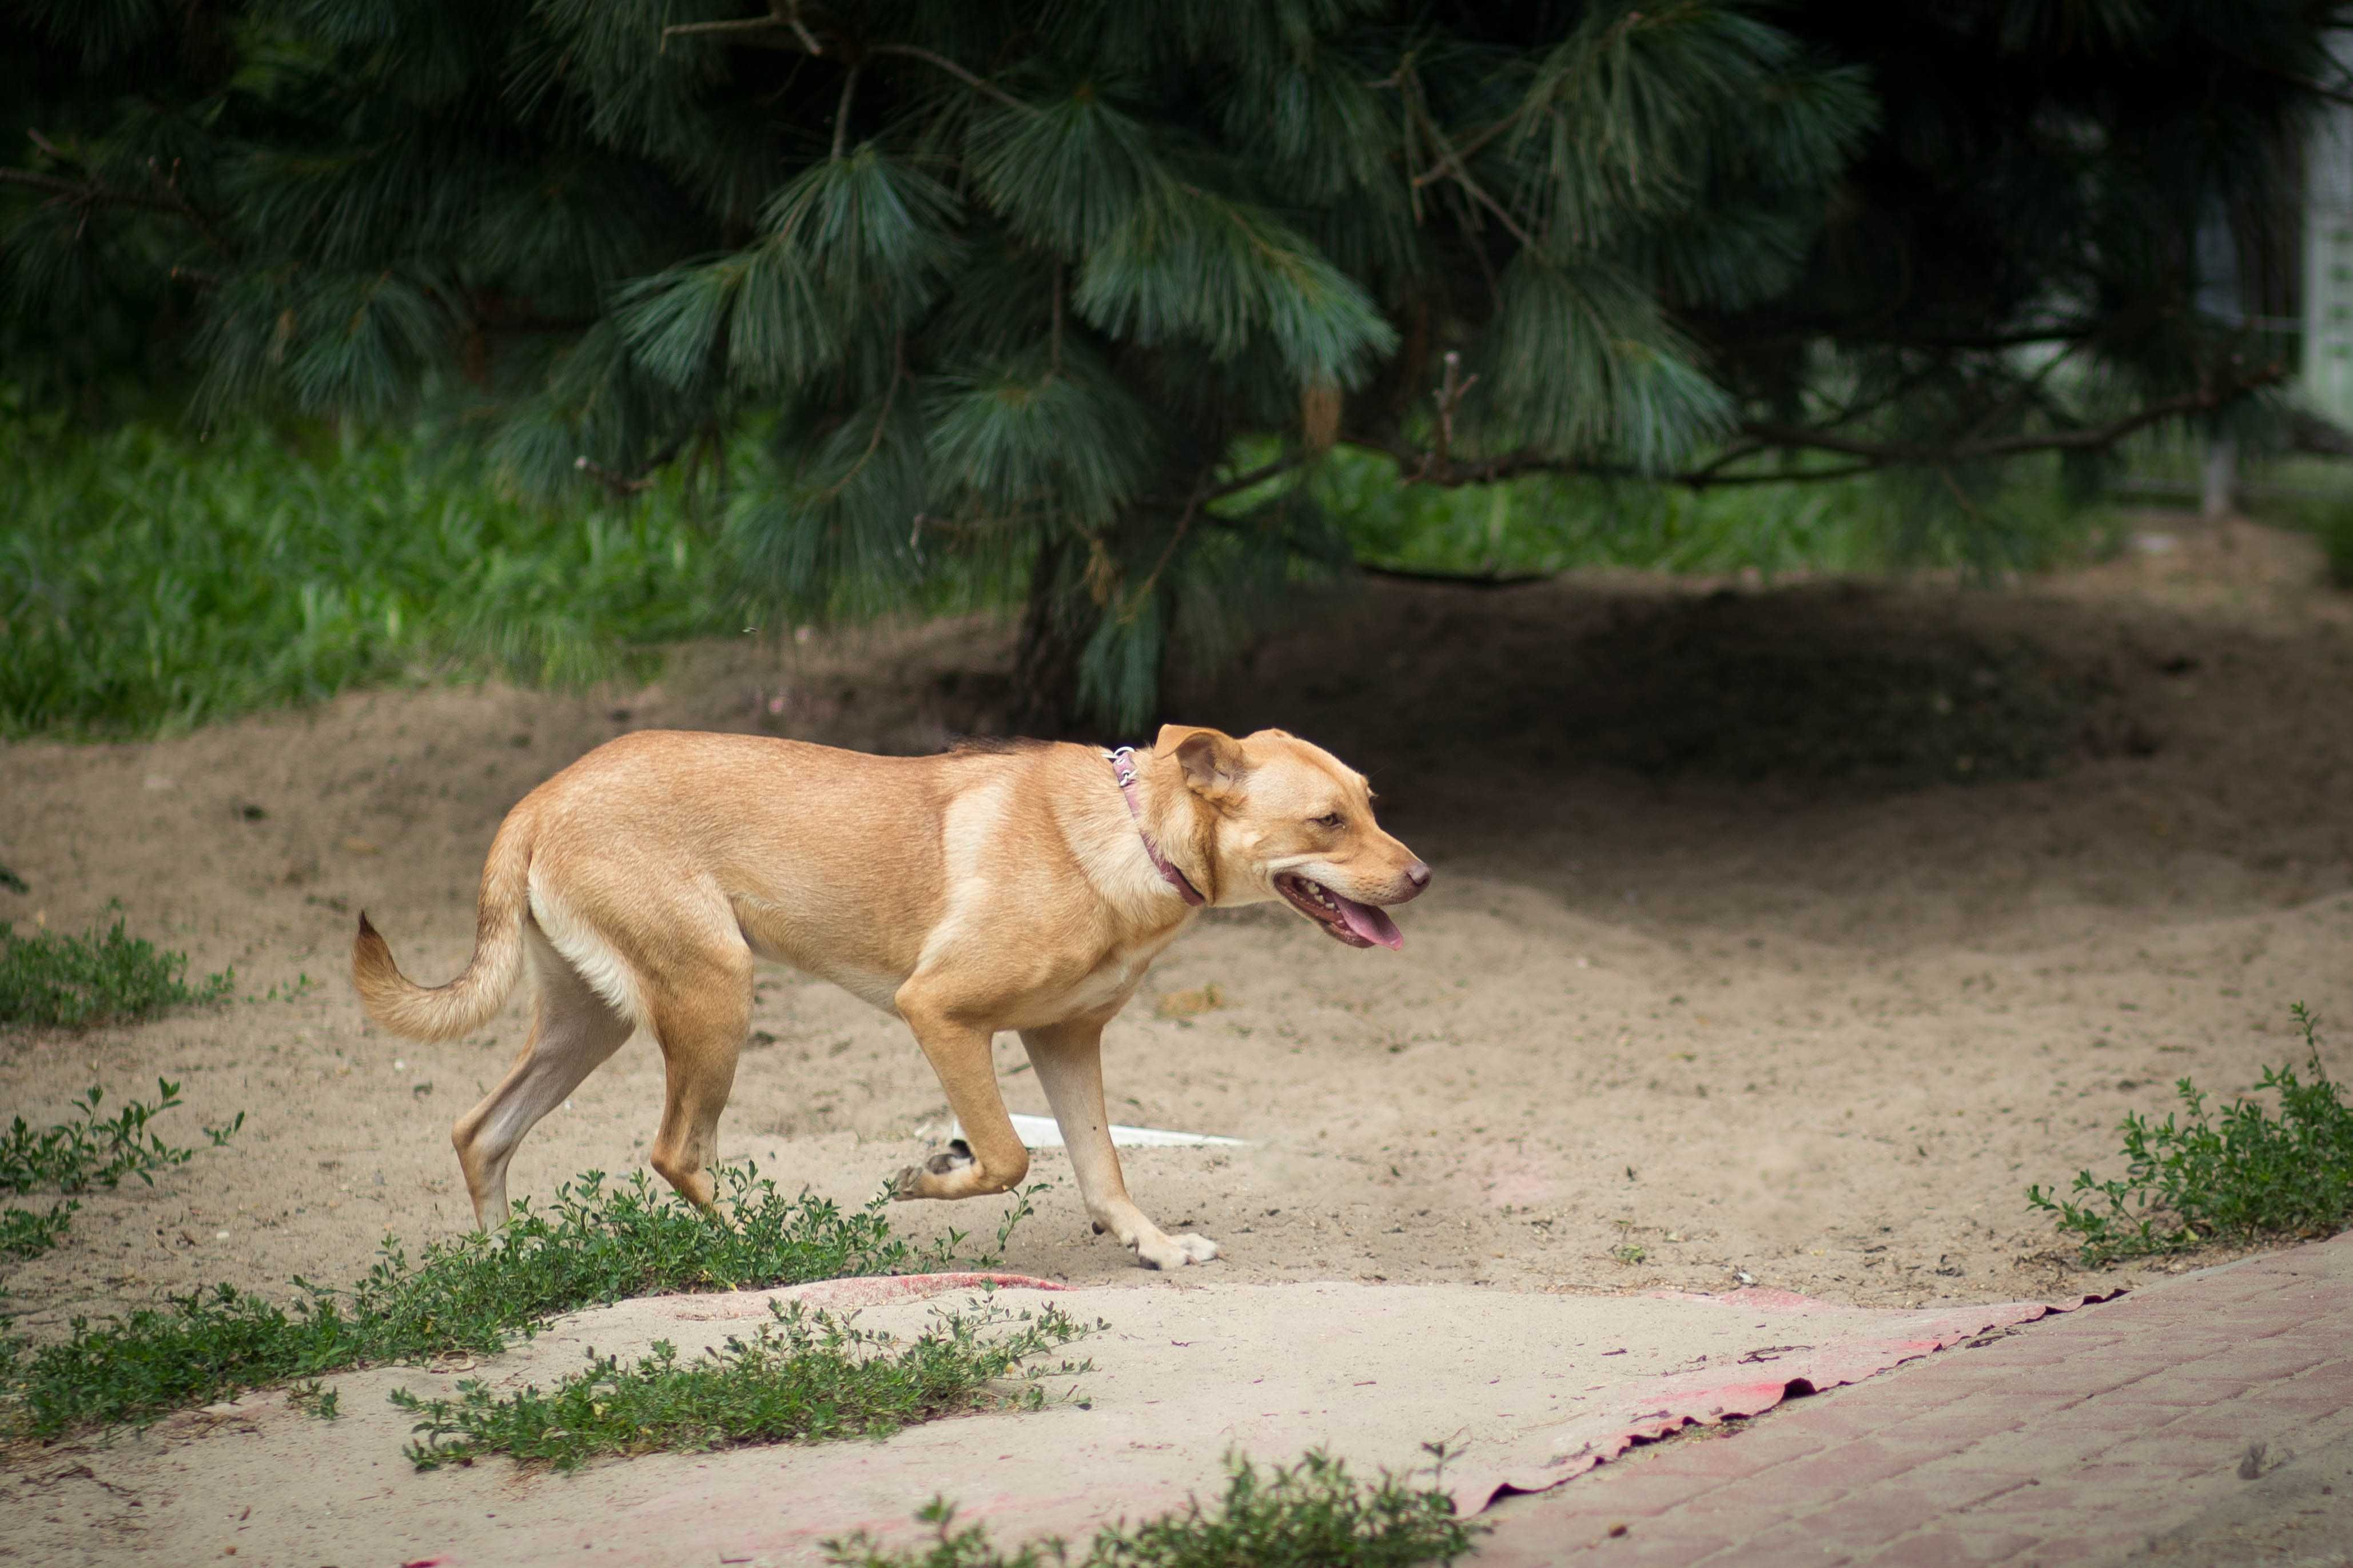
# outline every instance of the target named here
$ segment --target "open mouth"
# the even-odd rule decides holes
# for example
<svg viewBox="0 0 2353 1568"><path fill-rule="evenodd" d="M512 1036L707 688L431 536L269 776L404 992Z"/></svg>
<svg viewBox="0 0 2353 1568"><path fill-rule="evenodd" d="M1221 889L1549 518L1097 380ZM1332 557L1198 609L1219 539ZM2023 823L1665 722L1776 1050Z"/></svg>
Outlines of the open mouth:
<svg viewBox="0 0 2353 1568"><path fill-rule="evenodd" d="M1391 919L1381 910L1348 899L1309 879L1288 873L1276 875L1273 885L1290 902L1337 941L1359 948L1379 945L1395 950L1402 948L1402 933Z"/></svg>

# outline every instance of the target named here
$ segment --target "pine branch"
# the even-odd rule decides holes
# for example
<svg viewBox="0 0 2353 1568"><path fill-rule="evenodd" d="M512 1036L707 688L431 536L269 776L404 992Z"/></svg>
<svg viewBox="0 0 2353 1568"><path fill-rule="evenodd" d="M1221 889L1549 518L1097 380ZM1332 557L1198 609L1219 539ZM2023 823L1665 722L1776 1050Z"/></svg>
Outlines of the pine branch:
<svg viewBox="0 0 2353 1568"><path fill-rule="evenodd" d="M1395 80L1409 114L1419 124L1436 150L1440 163L1450 168L1454 183L1472 199L1493 214L1525 249L1536 250L1535 242L1507 211L1473 179L1463 158L1436 123L1423 101L1418 77L1413 74L1409 65L1401 66Z"/></svg>
<svg viewBox="0 0 2353 1568"><path fill-rule="evenodd" d="M1466 381L1459 380L1460 353L1450 349L1443 356L1443 379L1437 401L1438 437L1436 447L1423 465L1425 473L1432 462L1442 466L1451 464L1454 416L1462 399L1480 378L1475 374Z"/></svg>
<svg viewBox="0 0 2353 1568"><path fill-rule="evenodd" d="M1401 482L1446 489L1503 482L1533 474L1653 483L1699 489L1771 483L1811 482L1846 478L1894 465L1880 461L1860 461L1841 468L1797 469L1765 473L1727 474L1721 471L1725 463L1772 450L1770 444L1756 442L1694 468L1666 474L1647 471L1627 465L1555 457L1525 450L1479 461L1436 464L1434 452L1373 433L1350 433L1341 437L1348 444L1383 454L1396 465Z"/></svg>
<svg viewBox="0 0 2353 1568"><path fill-rule="evenodd" d="M211 220L190 202L177 185L175 175L165 174L157 160L149 159L150 172L163 194L150 195L111 187L87 174L79 183L21 169L0 167L0 182L47 192L57 199L88 211L100 205L115 205L165 214L185 220L209 246L226 257L237 255ZM33 132L34 142L53 157L68 161L47 139Z"/></svg>
<svg viewBox="0 0 2353 1568"><path fill-rule="evenodd" d="M1388 580L1486 590L1504 589L1548 581L1560 574L1554 573L1497 574L1463 574L1384 567L1359 563L1356 569L1366 575Z"/></svg>
<svg viewBox="0 0 2353 1568"><path fill-rule="evenodd" d="M1997 438L1963 439L1941 444L1864 441L1825 431L1757 422L1743 422L1740 432L1773 446L1834 452L1886 466L1943 467L2054 451L2101 451L2148 426L2185 415L2211 412L2243 395L2284 380L2290 373L2284 365L2273 364L2248 377L2156 402L2104 425Z"/></svg>
<svg viewBox="0 0 2353 1568"><path fill-rule="evenodd" d="M1509 114L1473 133L1459 144L1451 148L1451 158L1443 157L1410 180L1412 186L1419 189L1447 176L1451 163L1467 159L1513 126L1525 115L1530 104L1525 101Z"/></svg>
<svg viewBox="0 0 2353 1568"><path fill-rule="evenodd" d="M787 49L797 47L774 37L788 30L796 37L798 49L815 57L825 54L821 45L801 20L798 0L771 0L770 12L766 16L668 26L661 30L664 46L671 36L723 36L747 46Z"/></svg>
<svg viewBox="0 0 2353 1568"><path fill-rule="evenodd" d="M1174 559L1208 497L1206 471L1193 488L1170 539L1145 581L1128 599L1127 606L1120 616L1122 624L1131 624L1141 608L1150 599L1169 563Z"/></svg>
<svg viewBox="0 0 2353 1568"><path fill-rule="evenodd" d="M1034 117L1042 111L1011 95L944 57L916 46L898 44L870 45L864 52L868 55L895 55L919 59L955 77L969 86L1008 107Z"/></svg>
<svg viewBox="0 0 2353 1568"><path fill-rule="evenodd" d="M1872 461L1859 461L1843 467L1730 474L1712 471L1714 465L1684 476L1674 476L1664 481L1693 489L1720 489L1771 484L1831 482L1882 470L1886 465ZM1640 477L1628 472L1611 477L1632 478ZM1763 448L1753 448L1748 455Z"/></svg>
<svg viewBox="0 0 2353 1568"><path fill-rule="evenodd" d="M1526 450L1467 463L1375 433L1353 434L1346 440L1390 457L1404 481L1448 488L1493 483L1535 473L1598 478L1642 479L1698 489L1732 485L1824 481L1891 468L1918 468L1946 472L1963 465L2053 452L2105 450L2144 428L2186 415L2206 413L2287 378L2287 367L2276 363L2247 376L2153 403L2102 425L1989 438L1973 434L1983 421L1943 442L1875 441L1841 435L1831 428L1744 420L1736 428L1747 445L1698 468L1667 475L1643 473L1622 466L1556 457ZM1776 449L1828 452L1854 459L1846 467L1737 474L1722 472L1728 463Z"/></svg>
<svg viewBox="0 0 2353 1568"><path fill-rule="evenodd" d="M1063 363L1064 262L1057 256L1053 270L1050 304L1050 374L1060 374Z"/></svg>
<svg viewBox="0 0 2353 1568"><path fill-rule="evenodd" d="M1777 319L1780 331L1739 339L1736 346L1749 351L1810 345L1829 338L1841 345L1930 351L1992 353L2053 342L2072 342L2102 331L2103 323L2089 321L2055 322L2045 326L1980 333L1910 333L1860 331L1850 318L1783 317Z"/></svg>
<svg viewBox="0 0 2353 1568"><path fill-rule="evenodd" d="M2337 105L2353 107L2353 92L2316 80L2269 62L2252 59L2242 54L2234 56L2240 63Z"/></svg>
<svg viewBox="0 0 2353 1568"><path fill-rule="evenodd" d="M1303 455L1293 455L1276 459L1208 489L1199 500L1205 505L1250 489L1302 465L1306 459Z"/></svg>
<svg viewBox="0 0 2353 1568"><path fill-rule="evenodd" d="M820 502L831 500L840 495L871 462L879 450L891 418L900 384L905 375L905 336L902 332L894 338L894 360L892 376L886 388L882 405L876 416L871 436L863 452L841 479L821 494Z"/></svg>
<svg viewBox="0 0 2353 1568"><path fill-rule="evenodd" d="M681 456L683 441L674 441L650 457L644 470L636 475L619 474L583 454L575 458L574 468L600 482L615 498L624 500L643 492L654 484L659 472Z"/></svg>
<svg viewBox="0 0 2353 1568"><path fill-rule="evenodd" d="M2010 394L1988 411L1969 431L1971 437L1979 437L2038 399L2041 389L2054 372L2094 341L2093 337L2085 336L2070 343L2015 387Z"/></svg>
<svg viewBox="0 0 2353 1568"><path fill-rule="evenodd" d="M844 156L849 119L861 67L854 62L845 73L841 92L834 120L831 151L832 159L839 160Z"/></svg>

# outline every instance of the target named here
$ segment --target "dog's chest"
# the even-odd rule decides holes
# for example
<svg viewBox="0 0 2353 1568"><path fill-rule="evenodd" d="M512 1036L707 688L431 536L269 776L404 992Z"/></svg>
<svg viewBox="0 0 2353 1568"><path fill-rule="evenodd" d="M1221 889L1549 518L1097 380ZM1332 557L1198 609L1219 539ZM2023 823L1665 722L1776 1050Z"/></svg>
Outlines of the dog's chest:
<svg viewBox="0 0 2353 1568"><path fill-rule="evenodd" d="M1134 989L1166 943L1161 942L1111 950L1056 998L1053 1010L1063 1016L1099 1010L1123 1001Z"/></svg>

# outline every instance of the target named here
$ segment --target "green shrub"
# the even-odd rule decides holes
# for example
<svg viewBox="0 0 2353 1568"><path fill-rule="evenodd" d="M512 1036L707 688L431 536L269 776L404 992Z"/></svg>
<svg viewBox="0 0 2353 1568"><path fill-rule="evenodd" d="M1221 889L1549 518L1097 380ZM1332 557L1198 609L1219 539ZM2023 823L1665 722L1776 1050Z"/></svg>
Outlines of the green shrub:
<svg viewBox="0 0 2353 1568"><path fill-rule="evenodd" d="M1376 1483L1351 1479L1343 1462L1312 1451L1295 1466L1261 1472L1247 1458L1230 1458L1225 1496L1213 1507L1193 1500L1184 1510L1100 1530L1080 1562L1091 1568L1395 1568L1451 1562L1467 1554L1489 1527L1460 1520L1445 1491L1407 1487L1385 1473ZM1009 1554L990 1544L982 1528L954 1529L954 1507L937 1499L915 1516L934 1528L934 1540L922 1551L884 1551L864 1534L824 1543L835 1568L1046 1568L1072 1561L1069 1546L1059 1539L1029 1544Z"/></svg>
<svg viewBox="0 0 2353 1568"><path fill-rule="evenodd" d="M889 1232L881 1197L853 1212L804 1194L788 1197L748 1165L719 1170L724 1224L653 1189L641 1172L617 1187L594 1172L565 1185L545 1212L520 1201L501 1231L431 1243L416 1263L388 1237L378 1261L356 1286L340 1292L297 1278L290 1305L223 1284L95 1325L78 1317L65 1340L37 1346L16 1341L1 1377L14 1426L33 1436L54 1436L91 1426L147 1422L172 1409L206 1403L250 1388L375 1363L411 1361L455 1352L488 1356L555 1314L640 1294L758 1288L947 1265L965 1237L955 1232L923 1252ZM1010 1212L998 1243L1028 1210L1026 1198Z"/></svg>
<svg viewBox="0 0 2353 1568"><path fill-rule="evenodd" d="M80 936L39 931L19 936L10 922L0 921L0 1023L76 1028L141 1020L176 1005L202 1005L227 998L233 984L233 972L212 974L193 989L186 983L187 955L157 948L144 939L130 937L119 912L110 928Z"/></svg>
<svg viewBox="0 0 2353 1568"><path fill-rule="evenodd" d="M1091 1331L1052 1307L1035 1316L992 1306L974 1316L943 1312L935 1327L903 1343L887 1333L860 1330L830 1315L771 1303L775 1321L684 1363L669 1342L656 1342L647 1356L625 1369L616 1357L589 1353L587 1371L570 1375L544 1394L533 1384L512 1395L495 1395L481 1379L460 1382L458 1399L428 1399L395 1390L393 1404L418 1416L408 1456L420 1470L494 1452L568 1470L593 1457L715 1448L745 1444L874 1437L985 1403L989 1384L1018 1373L1027 1377L1088 1371L1082 1363L1034 1370L1026 1363ZM1034 1409L1043 1404L1043 1390L1033 1381L1017 1402Z"/></svg>
<svg viewBox="0 0 2353 1568"><path fill-rule="evenodd" d="M2083 1203L2063 1200L2035 1185L2027 1194L2031 1206L2055 1215L2060 1230L2078 1237L2085 1264L2185 1251L2214 1241L2328 1235L2353 1224L2353 1110L2319 1062L2316 1022L2300 1003L2291 1009L2307 1047L2308 1081L2291 1065L2265 1069L2256 1092L2276 1094L2277 1110L2242 1096L2210 1116L2205 1095L2185 1077L2175 1085L2184 1110L2158 1123L2131 1113L2121 1123L2127 1173L2104 1182L2080 1171L2072 1191L2088 1196Z"/></svg>

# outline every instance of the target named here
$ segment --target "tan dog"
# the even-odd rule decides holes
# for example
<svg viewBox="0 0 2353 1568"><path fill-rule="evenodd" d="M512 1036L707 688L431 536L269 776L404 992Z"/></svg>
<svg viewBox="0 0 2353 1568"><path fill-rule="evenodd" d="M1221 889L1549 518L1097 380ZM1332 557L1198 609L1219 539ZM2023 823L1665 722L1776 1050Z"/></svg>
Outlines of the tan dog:
<svg viewBox="0 0 2353 1568"><path fill-rule="evenodd" d="M1411 900L1428 884L1430 868L1376 825L1366 780L1323 750L1274 730L1237 740L1214 730L1165 726L1150 752L1106 754L1074 744L986 744L919 758L879 757L765 737L641 731L600 746L532 792L505 818L491 847L480 889L475 952L456 980L430 991L408 982L363 913L353 950L353 982L372 1019L410 1039L450 1039L480 1026L498 1009L529 960L538 992L530 1039L502 1081L454 1127L453 1139L479 1220L487 1228L506 1217L506 1167L524 1133L642 1026L663 1052L667 1094L651 1164L692 1203L711 1204L717 1126L749 1027L754 958L779 961L839 985L909 1022L968 1141L899 1176L899 1198L959 1198L1008 1191L1025 1178L1029 1159L999 1099L991 1050L997 1031L1018 1030L1062 1131L1089 1214L1148 1267L1168 1268L1218 1256L1206 1237L1165 1235L1130 1201L1109 1133L1101 1082L1100 1033L1198 909L1285 899L1334 938L1354 946L1400 945L1382 906Z"/></svg>

